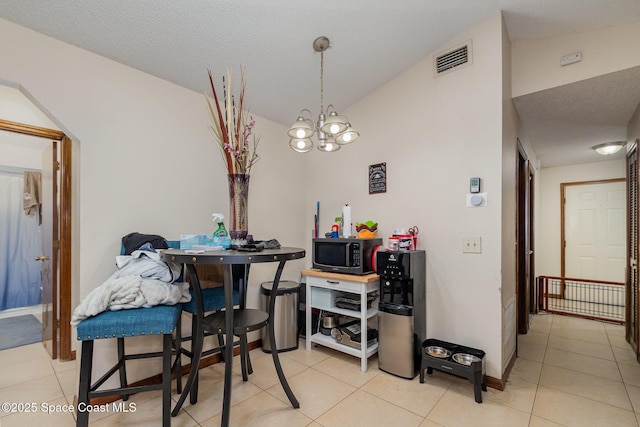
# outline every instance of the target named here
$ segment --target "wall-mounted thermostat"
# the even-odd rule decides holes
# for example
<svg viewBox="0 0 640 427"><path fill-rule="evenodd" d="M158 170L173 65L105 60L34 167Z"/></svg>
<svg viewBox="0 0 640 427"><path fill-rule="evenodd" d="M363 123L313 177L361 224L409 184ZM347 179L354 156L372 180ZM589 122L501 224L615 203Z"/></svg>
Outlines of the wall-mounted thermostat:
<svg viewBox="0 0 640 427"><path fill-rule="evenodd" d="M481 178L477 177L473 177L471 178L470 179L470 193L479 193L481 189Z"/></svg>
<svg viewBox="0 0 640 427"><path fill-rule="evenodd" d="M472 208L479 207L487 207L487 193L468 193L466 196L466 207Z"/></svg>

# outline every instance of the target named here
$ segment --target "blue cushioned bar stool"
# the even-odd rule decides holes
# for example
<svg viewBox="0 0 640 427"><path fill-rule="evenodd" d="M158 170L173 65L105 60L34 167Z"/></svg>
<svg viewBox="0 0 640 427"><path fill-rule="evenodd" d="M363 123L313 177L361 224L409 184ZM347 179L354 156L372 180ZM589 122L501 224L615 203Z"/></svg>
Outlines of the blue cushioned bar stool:
<svg viewBox="0 0 640 427"><path fill-rule="evenodd" d="M90 406L90 399L108 396L122 396L123 400L127 400L130 394L154 390L162 389L162 426L169 427L171 415L172 335L178 323L183 308L178 304L174 306L160 305L148 308L140 308L115 311L107 311L81 321L77 326L77 337L82 344L77 413L77 426L88 426L89 412L86 408ZM128 386L126 375L126 360L151 358L162 357L162 383L139 386ZM92 368L94 341L101 339L113 339L117 339L118 362L92 385ZM162 351L126 355L124 343L126 337L149 336L162 336ZM120 388L98 390L115 372L119 372L120 380Z"/></svg>

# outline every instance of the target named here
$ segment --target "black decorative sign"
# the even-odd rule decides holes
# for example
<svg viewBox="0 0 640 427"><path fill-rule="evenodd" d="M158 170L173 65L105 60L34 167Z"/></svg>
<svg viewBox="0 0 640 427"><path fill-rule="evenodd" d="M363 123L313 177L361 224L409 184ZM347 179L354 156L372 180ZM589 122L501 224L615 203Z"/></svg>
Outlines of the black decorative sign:
<svg viewBox="0 0 640 427"><path fill-rule="evenodd" d="M384 193L386 192L387 178L386 163L378 163L380 164L369 165L369 194Z"/></svg>

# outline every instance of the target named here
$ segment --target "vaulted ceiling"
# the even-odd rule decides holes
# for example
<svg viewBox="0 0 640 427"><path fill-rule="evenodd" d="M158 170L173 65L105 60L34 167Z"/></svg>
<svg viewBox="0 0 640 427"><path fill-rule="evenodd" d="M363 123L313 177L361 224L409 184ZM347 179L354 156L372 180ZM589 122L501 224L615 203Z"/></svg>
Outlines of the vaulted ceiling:
<svg viewBox="0 0 640 427"><path fill-rule="evenodd" d="M287 126L293 122L302 108L319 108L319 56L312 50L312 41L323 34L331 39L331 47L325 54L325 100L344 110L440 47L452 38L500 10L504 13L507 29L512 42L538 39L626 24L640 22L640 0L403 0L326 0L322 1L300 0L219 0L180 2L173 0L114 1L92 0L0 0L0 18L10 21L199 92L206 90L208 67L217 76L225 75L226 67L245 68L251 110L256 114ZM515 101L524 126L544 166L601 160L588 150L575 150L578 140L582 149L597 139L625 139L621 131L640 101L638 69L521 97Z"/></svg>

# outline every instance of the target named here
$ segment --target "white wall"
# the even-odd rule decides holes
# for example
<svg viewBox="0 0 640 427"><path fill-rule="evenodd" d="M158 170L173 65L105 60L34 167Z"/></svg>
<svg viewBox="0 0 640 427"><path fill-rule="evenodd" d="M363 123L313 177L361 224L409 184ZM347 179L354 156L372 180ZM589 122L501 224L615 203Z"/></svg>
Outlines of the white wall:
<svg viewBox="0 0 640 427"><path fill-rule="evenodd" d="M502 27L502 159L502 233L501 282L502 328L502 368L505 369L516 350L516 313L517 302L516 287L517 283L516 276L516 232L517 188L516 184L517 146L517 137L519 129L519 118L512 99L511 89L512 83L511 43L503 20Z"/></svg>
<svg viewBox="0 0 640 427"><path fill-rule="evenodd" d="M358 141L333 154L320 153L315 150L307 154L308 163L307 230L311 229L316 199L321 201L321 234L329 230L333 217L339 216L344 203L351 204L353 221L362 222L370 219L379 222L379 235L386 243L395 228L419 227L418 248L427 251L427 331L429 336L482 349L487 352L487 375L501 378L501 319L502 158L502 27L500 13L453 39L442 50L473 40L473 64L434 79L432 72L432 56L427 57L370 95L345 113L362 134ZM386 194L368 195L368 165L386 161L388 176ZM483 190L488 193L488 208L465 208L470 177L482 177ZM482 236L482 255L462 254L462 237Z"/></svg>
<svg viewBox="0 0 640 427"><path fill-rule="evenodd" d="M0 131L0 165L11 166L33 169L42 169L42 151L50 142L45 139L4 131ZM0 119L21 123L26 123L37 126L57 130L56 126L17 88L4 85L0 80Z"/></svg>
<svg viewBox="0 0 640 427"><path fill-rule="evenodd" d="M0 19L0 39L12 42L0 44L0 79L28 93L55 124L74 140L74 208L73 287L74 307L86 294L104 281L114 270L114 256L119 252L121 236L133 231L160 234L168 238L178 238L181 233L212 232L211 212L228 212L228 195L226 175L219 152L208 130L209 119L203 95L186 89ZM304 247L308 240L304 215L305 165L286 144L286 128L256 116L256 131L261 137L259 152L262 158L253 171L250 191L249 222L250 232L258 239L277 238L283 245ZM262 265L252 269L249 298L249 306L257 306L259 298L259 283L271 279L276 266ZM296 281L304 262L290 262L283 276ZM158 369L142 367L132 375L131 381L149 376ZM229 64L212 64L211 68L222 75ZM202 90L208 88L206 70L202 70ZM254 70L247 70L249 84ZM139 346L146 346L146 340L142 339ZM250 90L246 99L251 104Z"/></svg>
<svg viewBox="0 0 640 427"><path fill-rule="evenodd" d="M42 110L29 99L28 94L23 93L19 88L12 86L10 82L5 82L0 79L0 117L5 120L21 123L25 123L49 129L59 130L55 124L50 120Z"/></svg>
<svg viewBox="0 0 640 427"><path fill-rule="evenodd" d="M535 245L536 249L535 266L536 276L560 276L561 249L560 244L561 213L560 208L560 183L591 181L620 178L626 178L626 160L618 160L551 168L542 168L539 174L540 193L537 202L540 208L538 216L539 220L536 230L536 240Z"/></svg>
<svg viewBox="0 0 640 427"><path fill-rule="evenodd" d="M514 43L512 55L513 65L513 97L515 97L617 71L640 65L640 52L637 42L640 37L640 23L623 26L611 27L596 31L569 34L564 36L525 42ZM560 67L560 57L578 51L582 51L582 61L568 66Z"/></svg>
<svg viewBox="0 0 640 427"><path fill-rule="evenodd" d="M49 141L3 131L0 131L0 166L9 166L30 169L42 170L42 158L45 144L51 143Z"/></svg>

